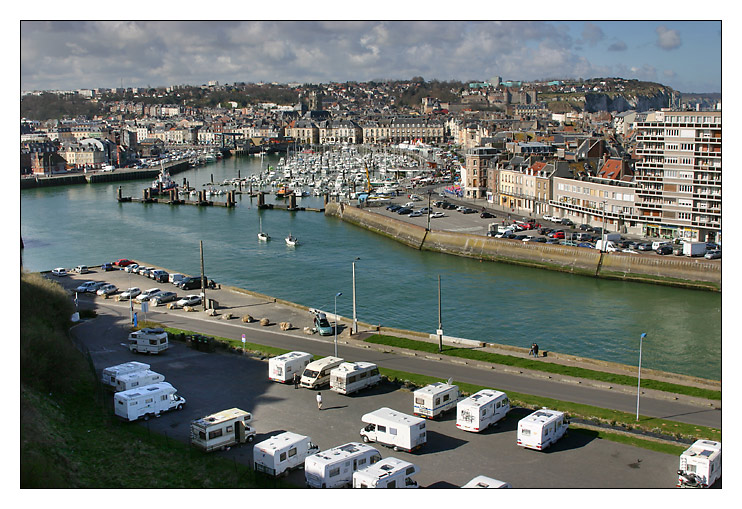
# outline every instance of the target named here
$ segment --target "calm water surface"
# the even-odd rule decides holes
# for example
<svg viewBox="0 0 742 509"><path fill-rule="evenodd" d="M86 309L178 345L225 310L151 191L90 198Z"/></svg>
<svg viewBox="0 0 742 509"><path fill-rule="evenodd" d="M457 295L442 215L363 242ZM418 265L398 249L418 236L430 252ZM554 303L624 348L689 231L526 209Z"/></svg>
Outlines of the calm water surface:
<svg viewBox="0 0 742 509"><path fill-rule="evenodd" d="M48 270L58 266L94 265L120 258L134 258L190 274L200 273L199 241L203 240L206 274L219 282L248 289L333 312L335 293L344 293L337 300L337 313L352 317L352 260L361 257L356 263L357 311L359 321L433 333L438 325L437 276L441 275L443 327L447 335L525 347L536 341L541 349L637 365L639 334L646 332L641 366L714 379L721 378L721 298L719 294L624 282L607 281L419 251L314 211L257 210L255 198L238 195L235 209L116 202L116 192L120 184L125 196L141 197L141 191L150 181L131 182L57 187L21 191L21 231L25 246L22 254L23 268L32 271ZM216 182L261 171L259 158L233 158L176 175L199 189L212 178ZM256 236L261 215L264 229L273 239L267 243L259 243ZM322 198L299 198L299 206L322 208ZM292 249L282 239L291 231L302 243Z"/></svg>

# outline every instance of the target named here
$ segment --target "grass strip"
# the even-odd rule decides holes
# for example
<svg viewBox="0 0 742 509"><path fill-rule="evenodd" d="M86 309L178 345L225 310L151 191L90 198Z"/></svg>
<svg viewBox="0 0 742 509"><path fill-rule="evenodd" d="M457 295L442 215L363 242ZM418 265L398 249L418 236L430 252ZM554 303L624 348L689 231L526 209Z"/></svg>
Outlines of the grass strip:
<svg viewBox="0 0 742 509"><path fill-rule="evenodd" d="M438 344L422 341L386 335L375 334L366 339L365 342L462 358L561 375L593 380L616 385L622 385L636 387L638 379L632 376L609 373L590 369L563 365L467 348L460 348L443 345L443 352L438 352ZM720 401L721 397L721 391L692 387L644 378L642 378L642 388Z"/></svg>

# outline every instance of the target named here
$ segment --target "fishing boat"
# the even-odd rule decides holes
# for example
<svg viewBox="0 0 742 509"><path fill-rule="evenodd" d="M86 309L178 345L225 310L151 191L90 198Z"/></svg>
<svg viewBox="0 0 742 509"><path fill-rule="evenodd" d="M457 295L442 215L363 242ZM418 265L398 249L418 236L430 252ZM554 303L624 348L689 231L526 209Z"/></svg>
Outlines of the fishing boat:
<svg viewBox="0 0 742 509"><path fill-rule="evenodd" d="M260 219L260 229L258 235L258 240L261 241L266 241L270 240L270 236L263 232L262 229L262 216Z"/></svg>
<svg viewBox="0 0 742 509"><path fill-rule="evenodd" d="M276 198L284 198L291 195L293 191L284 186L281 186L275 193Z"/></svg>
<svg viewBox="0 0 742 509"><path fill-rule="evenodd" d="M285 239L286 244L289 246L296 246L298 243L298 239L295 237L290 233Z"/></svg>
<svg viewBox="0 0 742 509"><path fill-rule="evenodd" d="M164 193L173 188L177 188L177 183L173 180L171 178L168 171L162 169L157 179L153 181L150 187L152 194Z"/></svg>

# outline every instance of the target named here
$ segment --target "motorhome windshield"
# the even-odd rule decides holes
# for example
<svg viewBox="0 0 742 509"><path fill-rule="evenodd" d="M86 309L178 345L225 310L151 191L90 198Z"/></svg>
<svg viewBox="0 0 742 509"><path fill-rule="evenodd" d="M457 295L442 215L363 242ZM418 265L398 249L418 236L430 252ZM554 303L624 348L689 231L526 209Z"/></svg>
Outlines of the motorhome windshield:
<svg viewBox="0 0 742 509"><path fill-rule="evenodd" d="M319 372L314 370L308 370L308 369L304 371L303 376L305 376L309 378L316 378L319 374Z"/></svg>

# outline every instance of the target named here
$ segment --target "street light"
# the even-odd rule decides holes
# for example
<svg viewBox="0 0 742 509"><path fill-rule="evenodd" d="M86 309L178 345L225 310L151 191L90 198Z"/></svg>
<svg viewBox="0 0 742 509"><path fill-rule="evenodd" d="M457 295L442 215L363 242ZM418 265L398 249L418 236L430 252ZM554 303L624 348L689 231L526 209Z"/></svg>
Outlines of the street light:
<svg viewBox="0 0 742 509"><path fill-rule="evenodd" d="M334 331L334 355L336 358L338 354L337 349L337 325L338 321L337 310L337 297L341 296L343 292L338 292L335 296L335 304Z"/></svg>
<svg viewBox="0 0 742 509"><path fill-rule="evenodd" d="M639 421L639 401L640 395L641 373L641 367L642 347L643 339L646 337L647 333L642 333L640 336L639 364L638 377L637 400L636 416L636 420Z"/></svg>
<svg viewBox="0 0 742 509"><path fill-rule="evenodd" d="M357 256L352 263L352 287L353 309L353 321L352 334L357 334L358 332L356 313L356 290L355 267L355 262L361 260Z"/></svg>

